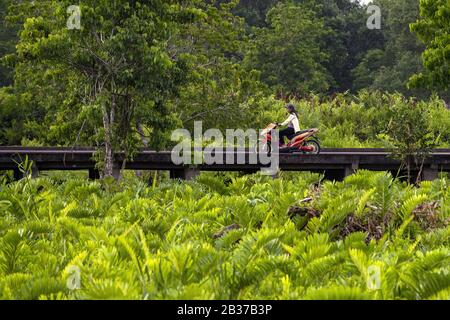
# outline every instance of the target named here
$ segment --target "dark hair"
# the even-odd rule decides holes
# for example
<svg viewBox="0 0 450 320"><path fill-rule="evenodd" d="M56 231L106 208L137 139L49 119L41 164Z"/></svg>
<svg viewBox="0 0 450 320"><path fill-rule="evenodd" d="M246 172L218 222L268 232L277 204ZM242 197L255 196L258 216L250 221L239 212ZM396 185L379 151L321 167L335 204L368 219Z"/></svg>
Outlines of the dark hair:
<svg viewBox="0 0 450 320"><path fill-rule="evenodd" d="M290 114L295 114L297 117L298 119L298 114L296 109L294 105L292 104L287 104L285 107L288 111Z"/></svg>

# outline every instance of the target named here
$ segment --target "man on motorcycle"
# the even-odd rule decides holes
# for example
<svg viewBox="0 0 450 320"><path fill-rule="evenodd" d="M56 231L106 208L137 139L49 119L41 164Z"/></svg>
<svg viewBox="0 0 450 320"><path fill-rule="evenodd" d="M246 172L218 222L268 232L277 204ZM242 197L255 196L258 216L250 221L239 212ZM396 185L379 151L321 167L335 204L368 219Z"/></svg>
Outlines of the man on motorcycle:
<svg viewBox="0 0 450 320"><path fill-rule="evenodd" d="M287 137L290 141L297 133L301 132L299 123L298 114L294 105L293 104L289 104L285 106L285 107L288 113L289 113L289 117L282 123L277 123L277 126L288 126L288 127L282 130L280 130L279 136L280 142L280 146L284 144L284 137Z"/></svg>

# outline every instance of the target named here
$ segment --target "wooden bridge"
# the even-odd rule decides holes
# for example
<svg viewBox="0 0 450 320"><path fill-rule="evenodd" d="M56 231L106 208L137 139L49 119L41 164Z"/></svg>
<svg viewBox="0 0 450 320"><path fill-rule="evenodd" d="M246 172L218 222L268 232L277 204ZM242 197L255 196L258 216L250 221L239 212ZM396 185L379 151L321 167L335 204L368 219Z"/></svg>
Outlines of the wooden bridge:
<svg viewBox="0 0 450 320"><path fill-rule="evenodd" d="M279 169L287 171L306 171L323 173L326 178L340 180L359 169L364 169L378 171L389 171L397 174L401 162L392 158L387 150L383 149L324 149L320 155L288 154L279 154ZM95 148L36 148L14 147L0 147L0 170L7 170L14 171L14 178L19 179L23 176L18 166L27 159L33 162L32 172L36 176L40 171L61 170L85 170L89 172L89 178L94 179L99 178L99 173L95 166L94 156ZM224 164L177 165L172 162L171 152L167 151L162 152L143 150L124 163L124 154L115 154L115 170L117 174L122 166L128 170L170 170L172 178L189 179L193 177L200 171L239 171L253 173L268 165L262 165L259 159L255 164L249 160L253 152L241 149L231 153L223 152L216 155L223 157L223 161L217 161ZM423 180L431 180L437 177L440 172L450 172L450 149L438 149L433 152L423 165L422 176ZM226 157L235 159L234 164L227 164ZM237 161L238 156L243 156L244 161Z"/></svg>

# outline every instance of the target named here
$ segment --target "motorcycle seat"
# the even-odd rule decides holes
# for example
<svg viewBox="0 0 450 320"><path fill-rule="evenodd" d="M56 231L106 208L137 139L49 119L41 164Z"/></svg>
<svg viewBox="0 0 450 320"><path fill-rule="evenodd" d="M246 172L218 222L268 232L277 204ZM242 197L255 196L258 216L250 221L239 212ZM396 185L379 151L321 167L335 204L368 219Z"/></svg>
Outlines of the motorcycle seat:
<svg viewBox="0 0 450 320"><path fill-rule="evenodd" d="M296 137L303 134L308 133L312 130L310 129L306 130L302 130L296 133L295 133L293 137Z"/></svg>
<svg viewBox="0 0 450 320"><path fill-rule="evenodd" d="M291 140L307 133L310 133L312 129L307 129L309 130L302 130L296 133L290 137L290 141Z"/></svg>

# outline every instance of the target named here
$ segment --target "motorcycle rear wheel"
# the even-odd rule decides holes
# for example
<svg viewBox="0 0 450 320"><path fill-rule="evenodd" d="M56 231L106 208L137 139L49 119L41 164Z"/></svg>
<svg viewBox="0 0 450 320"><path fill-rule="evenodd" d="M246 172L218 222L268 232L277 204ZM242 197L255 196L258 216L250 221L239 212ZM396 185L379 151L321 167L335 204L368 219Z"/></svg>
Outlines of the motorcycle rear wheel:
<svg viewBox="0 0 450 320"><path fill-rule="evenodd" d="M258 153L263 153L270 154L272 150L271 146L271 142L269 141L259 141L259 143L255 145L255 152Z"/></svg>
<svg viewBox="0 0 450 320"><path fill-rule="evenodd" d="M305 151L305 154L317 155L320 154L321 148L319 142L315 140L309 140L305 142L304 146L307 147L312 147L313 149L313 151Z"/></svg>

